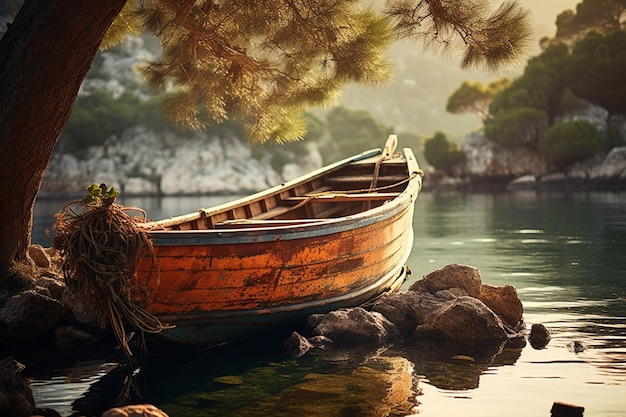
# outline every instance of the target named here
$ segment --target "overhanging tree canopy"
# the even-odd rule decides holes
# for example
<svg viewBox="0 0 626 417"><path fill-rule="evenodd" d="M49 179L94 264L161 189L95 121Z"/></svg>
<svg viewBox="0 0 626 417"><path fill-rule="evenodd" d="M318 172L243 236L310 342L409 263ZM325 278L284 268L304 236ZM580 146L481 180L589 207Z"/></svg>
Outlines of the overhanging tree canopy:
<svg viewBox="0 0 626 417"><path fill-rule="evenodd" d="M53 148L69 117L80 86L107 31L116 17L109 39L119 39L130 31L148 31L158 36L163 47L163 59L148 64L144 70L150 85L169 89L164 104L171 117L180 123L199 128L210 120L240 118L246 126L249 138L257 141L294 139L303 133L302 112L308 106L330 102L347 82L377 83L389 76L390 65L384 57L385 49L396 35L416 37L428 47L459 47L463 51L462 66L486 65L491 67L517 59L527 44L530 33L527 11L510 1L493 10L487 0L389 0L384 9L371 7L369 3L351 0L238 0L226 1L204 0L26 0L0 43L0 220L0 276L6 276L14 260L24 258L29 243L34 202Z"/></svg>

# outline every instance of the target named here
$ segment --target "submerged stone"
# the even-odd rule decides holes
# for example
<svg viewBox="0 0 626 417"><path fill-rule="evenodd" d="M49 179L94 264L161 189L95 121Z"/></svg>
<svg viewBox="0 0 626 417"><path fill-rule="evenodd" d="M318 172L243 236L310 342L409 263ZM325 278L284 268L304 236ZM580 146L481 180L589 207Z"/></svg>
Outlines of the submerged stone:
<svg viewBox="0 0 626 417"><path fill-rule="evenodd" d="M284 391L276 403L276 412L270 415L295 415L337 417L350 415L364 417L384 417L392 415L410 415L417 404L417 380L414 375L412 365L407 359L400 357L375 357L352 371L341 374L324 374L312 373L306 376L302 382Z"/></svg>

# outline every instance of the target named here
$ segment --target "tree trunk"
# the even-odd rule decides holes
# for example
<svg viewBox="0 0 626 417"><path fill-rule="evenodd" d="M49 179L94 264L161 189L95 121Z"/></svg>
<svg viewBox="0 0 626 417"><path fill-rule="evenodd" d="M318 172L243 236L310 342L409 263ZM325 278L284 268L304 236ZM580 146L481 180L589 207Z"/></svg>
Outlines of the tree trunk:
<svg viewBox="0 0 626 417"><path fill-rule="evenodd" d="M5 276L13 261L25 257L31 238L32 217L35 200L55 145L70 116L79 89L89 69L105 33L127 0L25 0L22 8L0 42L0 278Z"/></svg>

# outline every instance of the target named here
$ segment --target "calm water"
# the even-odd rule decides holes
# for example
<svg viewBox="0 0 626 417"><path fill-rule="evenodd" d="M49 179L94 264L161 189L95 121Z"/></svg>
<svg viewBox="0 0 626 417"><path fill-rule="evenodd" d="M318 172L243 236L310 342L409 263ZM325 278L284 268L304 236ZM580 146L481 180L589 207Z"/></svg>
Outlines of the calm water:
<svg viewBox="0 0 626 417"><path fill-rule="evenodd" d="M413 273L404 288L427 273L451 263L469 264L481 269L483 282L495 285L515 285L525 308L524 317L527 324L542 323L552 332L552 339L546 348L538 351L527 345L522 348L508 348L494 358L458 361L423 347L385 352L387 356L408 358L421 378L419 404L410 414L422 416L549 416L553 401L561 401L585 406L585 417L626 416L626 220L626 193L599 193L551 194L533 192L508 194L422 194L418 200L414 225L416 237L409 265ZM296 360L270 348L259 349L249 342L216 351L170 354L135 372L134 398L160 406L171 416L351 416L386 415L353 395L362 388L355 380L344 380L345 375L355 375L351 360L320 358L310 354ZM103 361L35 373L33 387L39 406L51 406L65 415L90 412L84 403L107 408L122 389L124 374L116 375L112 364ZM144 207L152 219L178 214L213 205L222 199L198 198L132 199L122 203ZM42 231L52 226L51 214L59 210L63 203L44 201L37 204L34 240L48 247L52 243ZM313 396L302 384L312 378L320 381L324 395ZM572 342L579 341L588 349L576 354Z"/></svg>

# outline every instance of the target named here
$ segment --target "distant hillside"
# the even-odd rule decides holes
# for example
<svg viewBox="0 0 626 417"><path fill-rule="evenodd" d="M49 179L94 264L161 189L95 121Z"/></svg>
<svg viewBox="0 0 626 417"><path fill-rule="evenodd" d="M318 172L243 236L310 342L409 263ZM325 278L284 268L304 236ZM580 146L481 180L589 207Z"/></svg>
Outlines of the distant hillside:
<svg viewBox="0 0 626 417"><path fill-rule="evenodd" d="M513 78L521 74L528 58L539 53L539 40L543 37L554 37L556 30L556 16L565 10L574 9L579 0L524 0L520 3L532 12L535 34L533 41L533 47L528 56L522 58L517 66L497 74L491 74L485 71L464 71L458 68L458 59L452 56L443 58L422 50L421 45L412 43L403 43L395 45L390 54L396 65L396 80L387 86L372 88L353 86L344 95L341 104L347 107L366 109L387 125L394 126L397 131L410 131L422 136L430 135L436 131L443 131L453 140L459 141L463 135L477 128L481 122L478 117L470 115L453 115L445 111L448 96L465 80L477 80L486 82L503 77ZM494 5L500 2L494 1Z"/></svg>

